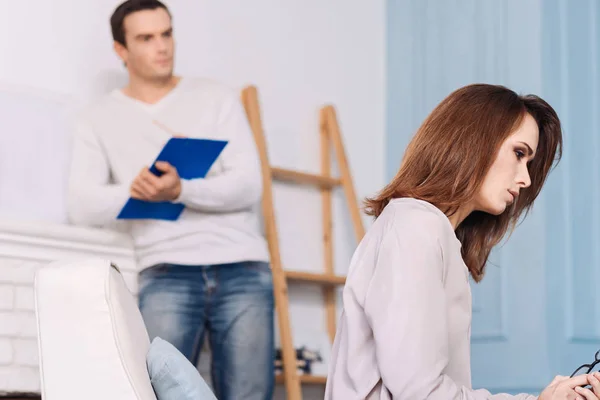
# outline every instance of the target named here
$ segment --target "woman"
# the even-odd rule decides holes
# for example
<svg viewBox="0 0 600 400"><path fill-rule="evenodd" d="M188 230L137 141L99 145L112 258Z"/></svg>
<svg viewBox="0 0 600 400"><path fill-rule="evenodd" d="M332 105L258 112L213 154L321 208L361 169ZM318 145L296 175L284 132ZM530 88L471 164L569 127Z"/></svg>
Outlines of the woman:
<svg viewBox="0 0 600 400"><path fill-rule="evenodd" d="M469 275L477 282L483 278L487 259L492 249L532 205L538 195L555 160L561 159L562 136L559 118L550 105L536 96L521 96L501 86L477 84L459 89L442 101L427 118L407 148L402 165L394 180L375 197L367 200L367 213L376 217L374 224L359 245L352 259L343 295L344 308L334 343L325 398L336 400L381 399L471 399L535 399L528 395L492 395L487 390L471 390L470 351L471 302ZM600 382L591 374L572 378L556 377L540 396L539 400L576 399L597 400L600 393Z"/></svg>

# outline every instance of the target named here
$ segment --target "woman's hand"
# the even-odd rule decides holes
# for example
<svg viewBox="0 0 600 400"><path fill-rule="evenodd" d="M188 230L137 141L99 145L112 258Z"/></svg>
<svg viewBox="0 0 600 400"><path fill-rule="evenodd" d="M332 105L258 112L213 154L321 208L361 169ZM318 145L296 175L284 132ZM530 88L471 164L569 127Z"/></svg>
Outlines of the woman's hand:
<svg viewBox="0 0 600 400"><path fill-rule="evenodd" d="M538 400L600 400L600 380L591 374L589 375L579 375L572 378L561 376L557 376L543 391L538 398ZM592 386L592 390L583 388L583 387L589 384Z"/></svg>
<svg viewBox="0 0 600 400"><path fill-rule="evenodd" d="M588 374L588 383L592 386L592 390L586 388L580 387L575 387L575 391L581 395L581 397L587 400L593 400L600 399L600 373L596 372Z"/></svg>

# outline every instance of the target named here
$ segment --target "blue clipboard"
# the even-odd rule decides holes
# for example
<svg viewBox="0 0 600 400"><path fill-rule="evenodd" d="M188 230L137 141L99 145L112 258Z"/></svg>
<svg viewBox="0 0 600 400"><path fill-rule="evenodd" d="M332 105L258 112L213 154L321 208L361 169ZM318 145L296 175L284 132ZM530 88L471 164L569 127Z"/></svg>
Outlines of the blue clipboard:
<svg viewBox="0 0 600 400"><path fill-rule="evenodd" d="M165 145L150 168L150 171L159 177L162 173L155 168L156 161L166 161L176 168L181 179L188 179L204 178L228 142L220 140L189 138L171 138ZM137 199L129 198L116 219L153 219L174 221L178 219L185 207L183 204L167 202L150 202Z"/></svg>

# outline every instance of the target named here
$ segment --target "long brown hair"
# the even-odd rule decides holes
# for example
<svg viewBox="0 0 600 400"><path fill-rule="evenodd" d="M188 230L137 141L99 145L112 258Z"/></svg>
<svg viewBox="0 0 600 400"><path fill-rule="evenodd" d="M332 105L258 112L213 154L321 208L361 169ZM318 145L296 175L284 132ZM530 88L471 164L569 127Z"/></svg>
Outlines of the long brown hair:
<svg viewBox="0 0 600 400"><path fill-rule="evenodd" d="M478 211L472 213L456 228L456 234L462 245L462 256L474 280L478 282L482 279L486 263L492 248L501 241L509 228L513 229L523 213L527 214L540 192L553 163L560 160L562 153L562 133L560 121L555 111L547 102L535 95L520 96L513 91L501 86L485 84L473 84L454 91L437 106L425 120L406 149L400 169L393 180L376 196L365 201L365 212L377 218L392 198L409 197L426 201L434 205L450 217L460 206L471 201L477 193L504 140L519 127L525 115L529 114L536 120L539 131L539 142L535 158L530 162L529 171L532 185L521 190L516 202L500 215L493 215Z"/></svg>

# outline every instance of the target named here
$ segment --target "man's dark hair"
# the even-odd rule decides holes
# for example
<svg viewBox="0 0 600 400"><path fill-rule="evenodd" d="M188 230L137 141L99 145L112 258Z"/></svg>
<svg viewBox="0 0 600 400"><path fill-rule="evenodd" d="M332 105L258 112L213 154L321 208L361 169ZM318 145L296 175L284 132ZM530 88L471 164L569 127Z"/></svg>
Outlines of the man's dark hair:
<svg viewBox="0 0 600 400"><path fill-rule="evenodd" d="M158 0L127 0L118 6L113 13L110 19L112 34L114 40L124 46L126 46L125 38L124 21L125 17L135 12L146 10L152 10L162 8L171 16L170 12L166 5Z"/></svg>

